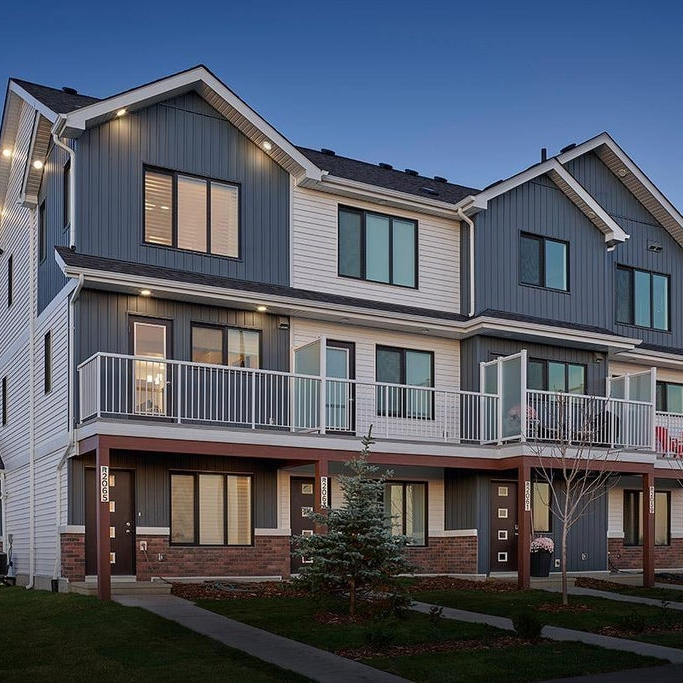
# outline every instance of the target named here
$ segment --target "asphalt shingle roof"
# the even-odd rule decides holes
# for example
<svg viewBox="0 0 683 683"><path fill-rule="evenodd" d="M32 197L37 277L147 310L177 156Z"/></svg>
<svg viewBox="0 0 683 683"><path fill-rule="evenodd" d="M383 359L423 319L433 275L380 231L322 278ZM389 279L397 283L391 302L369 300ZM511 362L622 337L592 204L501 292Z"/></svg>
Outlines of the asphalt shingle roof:
<svg viewBox="0 0 683 683"><path fill-rule="evenodd" d="M14 78L12 80L43 104L54 112L61 114L67 113L99 101L99 98L78 94L74 95L63 91L63 90L41 85Z"/></svg>
<svg viewBox="0 0 683 683"><path fill-rule="evenodd" d="M299 151L320 168L335 176L356 181L454 204L471 195L477 194L479 190L469 187L441 181L421 175L411 175L399 170L382 168L378 165L341 156L329 154L303 147L298 147ZM431 190L426 192L424 188Z"/></svg>

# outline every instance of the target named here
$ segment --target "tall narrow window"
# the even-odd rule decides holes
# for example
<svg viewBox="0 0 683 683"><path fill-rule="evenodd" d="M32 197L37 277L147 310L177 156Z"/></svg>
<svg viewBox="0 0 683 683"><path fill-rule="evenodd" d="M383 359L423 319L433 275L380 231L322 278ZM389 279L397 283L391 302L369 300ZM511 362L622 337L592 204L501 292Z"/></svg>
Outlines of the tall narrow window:
<svg viewBox="0 0 683 683"><path fill-rule="evenodd" d="M533 503L532 507L533 515L533 528L534 532L547 533L551 531L551 498L550 487L547 482L533 482Z"/></svg>
<svg viewBox="0 0 683 683"><path fill-rule="evenodd" d="M44 337L44 393L50 392L52 387L52 348L51 333L49 330Z"/></svg>
<svg viewBox="0 0 683 683"><path fill-rule="evenodd" d="M669 330L669 276L619 265L617 266L615 284L615 309L617 322L627 324L662 330Z"/></svg>
<svg viewBox="0 0 683 683"><path fill-rule="evenodd" d="M9 256L7 264L7 304L8 308L12 305L13 301L13 257Z"/></svg>
<svg viewBox="0 0 683 683"><path fill-rule="evenodd" d="M70 158L66 163L63 170L63 223L64 229L68 228L70 224L70 197L71 175L71 163Z"/></svg>
<svg viewBox="0 0 683 683"><path fill-rule="evenodd" d="M523 232L520 237L519 270L521 283L545 288L565 291L569 290L568 263L568 246L566 242L529 234Z"/></svg>
<svg viewBox="0 0 683 683"><path fill-rule="evenodd" d="M1 401L1 423L3 427L7 424L8 408L8 381L6 376L1 379L0 391L1 395L0 397Z"/></svg>
<svg viewBox="0 0 683 683"><path fill-rule="evenodd" d="M47 253L47 236L46 213L46 203L44 200L40 205L39 210L38 223L39 221L38 230L38 239L39 261L41 263L45 260Z"/></svg>
<svg viewBox="0 0 683 683"><path fill-rule="evenodd" d="M384 498L384 509L393 535L404 535L408 537L410 545L422 546L426 545L427 537L427 510L426 499L427 487L425 483L407 483L391 482L386 484Z"/></svg>
<svg viewBox="0 0 683 683"><path fill-rule="evenodd" d="M642 491L624 491L623 519L624 545L643 545L642 519L643 509L643 496ZM670 520L671 508L670 493L666 491L655 491L655 546L670 545Z"/></svg>

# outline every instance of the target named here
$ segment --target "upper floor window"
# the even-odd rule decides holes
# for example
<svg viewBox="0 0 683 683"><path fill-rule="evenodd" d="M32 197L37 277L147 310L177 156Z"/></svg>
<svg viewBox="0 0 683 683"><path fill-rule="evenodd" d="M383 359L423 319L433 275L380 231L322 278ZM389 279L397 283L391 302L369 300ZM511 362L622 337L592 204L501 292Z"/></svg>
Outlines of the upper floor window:
<svg viewBox="0 0 683 683"><path fill-rule="evenodd" d="M585 394L585 377L586 369L584 365L555 361L532 359L528 360L527 378L527 385L528 389L555 392Z"/></svg>
<svg viewBox="0 0 683 683"><path fill-rule="evenodd" d="M235 258L239 257L239 187L230 184L168 171L145 169L144 190L145 211L144 216L144 238L147 243Z"/></svg>
<svg viewBox="0 0 683 683"><path fill-rule="evenodd" d="M521 283L556 290L568 291L569 287L568 266L568 244L565 242L522 232L520 239L519 270Z"/></svg>
<svg viewBox="0 0 683 683"><path fill-rule="evenodd" d="M71 173L71 161L69 159L63 169L63 225L65 230L70 226L70 195Z"/></svg>
<svg viewBox="0 0 683 683"><path fill-rule="evenodd" d="M376 350L376 381L393 385L406 385L430 388L434 387L434 356L433 352L378 346ZM377 415L425 419L433 419L434 407L434 392L417 388L405 388L401 386L379 386L377 390Z"/></svg>
<svg viewBox="0 0 683 683"><path fill-rule="evenodd" d="M417 225L416 221L351 208L339 207L338 241L338 271L341 276L413 288L417 288Z"/></svg>
<svg viewBox="0 0 683 683"><path fill-rule="evenodd" d="M669 276L619 265L616 272L615 308L617 322L644 327L665 330L669 330Z"/></svg>
<svg viewBox="0 0 683 683"><path fill-rule="evenodd" d="M245 368L260 368L260 331L197 325L192 325L192 361L209 364L226 365Z"/></svg>
<svg viewBox="0 0 683 683"><path fill-rule="evenodd" d="M44 337L44 393L49 393L52 388L52 342L51 331L48 331Z"/></svg>
<svg viewBox="0 0 683 683"><path fill-rule="evenodd" d="M656 410L662 412L666 412L678 414L683 414L683 384L679 384L668 382L658 381L656 384Z"/></svg>
<svg viewBox="0 0 683 683"><path fill-rule="evenodd" d="M8 308L12 305L13 301L13 257L10 255L7 262L7 304Z"/></svg>
<svg viewBox="0 0 683 683"><path fill-rule="evenodd" d="M39 205L38 224L38 242L39 262L43 262L47 255L47 231L46 202L44 201Z"/></svg>
<svg viewBox="0 0 683 683"><path fill-rule="evenodd" d="M3 426L7 425L8 417L8 381L6 376L2 378L0 385L0 424Z"/></svg>

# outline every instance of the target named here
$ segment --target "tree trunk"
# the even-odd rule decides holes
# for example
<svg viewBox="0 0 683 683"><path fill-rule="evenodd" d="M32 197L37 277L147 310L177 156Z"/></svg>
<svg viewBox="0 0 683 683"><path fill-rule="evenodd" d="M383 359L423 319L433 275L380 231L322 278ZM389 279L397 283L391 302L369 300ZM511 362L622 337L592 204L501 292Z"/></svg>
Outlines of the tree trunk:
<svg viewBox="0 0 683 683"><path fill-rule="evenodd" d="M562 582L562 603L564 606L568 605L568 592L567 569L567 546L568 524L569 497L568 492L569 487L567 485L567 490L565 491L564 510L564 516L562 528L561 543Z"/></svg>
<svg viewBox="0 0 683 683"><path fill-rule="evenodd" d="M354 577L350 582L350 588L349 597L350 601L349 608L349 613L351 617L355 617L356 607L356 583Z"/></svg>

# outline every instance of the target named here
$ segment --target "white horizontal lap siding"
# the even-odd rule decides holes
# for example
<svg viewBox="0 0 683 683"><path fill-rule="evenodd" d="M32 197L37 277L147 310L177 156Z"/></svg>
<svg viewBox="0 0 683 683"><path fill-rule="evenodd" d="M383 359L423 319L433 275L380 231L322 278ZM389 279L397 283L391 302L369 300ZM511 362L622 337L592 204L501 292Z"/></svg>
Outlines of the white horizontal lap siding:
<svg viewBox="0 0 683 683"><path fill-rule="evenodd" d="M61 457L62 451L54 451L36 461L35 516L36 570L37 575L47 576L53 574L56 550L56 530L57 526L55 504L56 491L55 486L55 474L56 466Z"/></svg>
<svg viewBox="0 0 683 683"><path fill-rule="evenodd" d="M29 384L27 380L28 368L28 355L27 348L21 348L9 362L4 367L0 367L0 378L7 377L7 424L0 427L0 452L6 471L10 471L28 462L29 426Z"/></svg>
<svg viewBox="0 0 683 683"><path fill-rule="evenodd" d="M619 538L623 538L623 488L614 488L609 491L608 498L608 537Z"/></svg>
<svg viewBox="0 0 683 683"><path fill-rule="evenodd" d="M671 518L670 520L671 534L673 538L683 538L683 489L678 488L671 491Z"/></svg>
<svg viewBox="0 0 683 683"><path fill-rule="evenodd" d="M650 366L639 364L632 364L620 362L611 362L609 366L609 375L615 376L619 376L627 374L634 374L644 372L648 372L654 365ZM668 368L657 368L656 379L659 381L665 381L683 384L683 370L679 370Z"/></svg>
<svg viewBox="0 0 683 683"><path fill-rule="evenodd" d="M35 371L34 384L36 400L36 446L59 434L68 431L67 417L68 407L68 302L66 298L55 306L50 315L37 326L36 334L34 367ZM49 331L51 335L52 361L52 390L46 394L44 390L45 368L45 335Z"/></svg>
<svg viewBox="0 0 683 683"><path fill-rule="evenodd" d="M5 482L6 508L6 517L3 521L5 538L13 534L13 564L16 572L26 574L30 572L29 559L29 499L27 493L29 484L28 482L29 474L27 465L20 468L7 472Z"/></svg>
<svg viewBox="0 0 683 683"><path fill-rule="evenodd" d="M434 420L415 420L378 416L374 409L376 397L375 388L366 383L376 382L376 349L377 345L434 352L434 388L450 392L458 391L460 384L460 356L459 341L348 325L341 325L293 318L292 323L292 345L297 348L324 336L329 340L355 343L356 415L356 430L358 434L366 433L372 423L374 436L423 437L437 439L443 438L444 428L452 435L457 429L459 412L453 408L454 394L436 393Z"/></svg>
<svg viewBox="0 0 683 683"><path fill-rule="evenodd" d="M342 199L304 188L295 187L293 191L292 262L292 285L297 288L450 312L459 312L460 303L460 223L413 212L390 210L381 205ZM338 208L340 204L414 220L418 222L418 290L340 277L338 273L337 227L338 219Z"/></svg>

